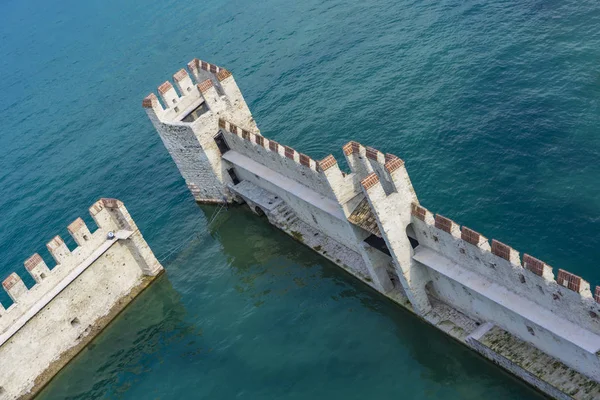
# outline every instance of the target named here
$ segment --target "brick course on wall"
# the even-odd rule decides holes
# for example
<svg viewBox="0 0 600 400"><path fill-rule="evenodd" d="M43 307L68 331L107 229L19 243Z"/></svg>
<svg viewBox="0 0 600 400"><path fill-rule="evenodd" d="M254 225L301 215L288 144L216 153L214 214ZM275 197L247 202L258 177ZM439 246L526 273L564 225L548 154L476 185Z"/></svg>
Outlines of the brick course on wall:
<svg viewBox="0 0 600 400"><path fill-rule="evenodd" d="M468 228L463 226L462 228L461 235L462 240L466 241L466 242L476 246L479 244L480 239L481 235L478 233Z"/></svg>
<svg viewBox="0 0 600 400"><path fill-rule="evenodd" d="M422 221L425 221L426 213L426 209L416 204L412 204L412 215L416 217Z"/></svg>
<svg viewBox="0 0 600 400"><path fill-rule="evenodd" d="M201 140L204 134L208 144L219 131L231 149L270 170L300 184L329 200L335 200L346 215L352 215L353 208L367 200L372 213L378 206L381 211L376 223L389 225L382 233L396 264L402 271L397 278L407 287L407 295L411 302L427 283L433 285L432 291L450 295L443 300L473 318L515 324L504 328L541 345L561 340L558 336L549 341L543 341L555 334L529 321L522 321L519 316L505 314L505 320L494 314L507 312L498 304L486 304L486 299L468 300L479 296L466 287L460 287L429 267L411 265L411 257L421 249L430 249L446 259L448 264L457 266L479 278L486 280L486 284L510 291L581 328L600 335L600 322L592 316L600 314L600 288L591 294L588 283L579 277L561 269L555 279L551 266L527 254L520 261L518 252L508 245L492 238L491 244L486 237L467 227L461 227L452 220L439 214L435 216L419 204L403 161L398 157L352 141L342 147L351 171L349 175L341 172L332 154L316 162L308 155L264 137L242 121L253 121L249 112L243 116L230 108L233 103L225 95L225 107L219 111L219 118L210 129L194 135ZM220 154L216 157L208 155L206 161L202 157L207 150L190 147L189 154L184 151L179 155L180 138L173 134L165 143L174 157L195 197L215 198L226 185L222 173ZM240 177L277 194L295 210L301 220L316 226L331 213L320 214L322 204L305 203L278 187L272 187L261 182L262 177L239 171ZM188 65L192 73L204 71L214 75L195 74L207 78L205 91L216 85L218 95L222 96L223 88L228 87L237 89L229 71L200 60L194 60ZM346 226L336 219L324 231L340 240L349 240L348 246L360 251L352 237L341 235ZM407 226L403 223L412 223L419 246L412 251L406 237ZM154 110L156 106L154 98L150 96L143 101L144 107ZM415 310L424 314L428 306L418 300L413 305ZM581 355L576 348L565 362L572 362ZM578 360L590 372L590 360ZM481 315L482 309L488 310L488 315ZM354 225L359 235L365 233ZM245 103L237 101L237 105L245 107ZM226 166L237 168L234 162ZM475 309L475 302L482 308ZM390 225L391 220L400 222Z"/></svg>
<svg viewBox="0 0 600 400"><path fill-rule="evenodd" d="M523 266L527 269L539 276L542 276L543 274L544 267L544 263L536 258L533 257L527 254L523 254Z"/></svg>
<svg viewBox="0 0 600 400"><path fill-rule="evenodd" d="M449 219L438 214L435 217L435 227L439 229L448 233L451 233L452 227L454 223L453 221Z"/></svg>
<svg viewBox="0 0 600 400"><path fill-rule="evenodd" d="M35 394L72 358L77 354L79 348L89 342L138 293L137 288L146 286L162 269L141 235L123 204L116 199L101 199L89 209L98 229L73 251L63 251L64 242L58 235L47 244L52 253L60 251L61 257L52 254L58 263L50 270L37 252L24 262L25 267L35 280L35 286L27 288L18 274L13 272L3 280L3 287L15 303L3 312L0 321L0 361L11 368L5 368L0 380L2 398L24 398ZM76 241L80 239L77 235L82 231L89 232L83 220L78 218L67 228ZM149 264L155 265L151 275L146 278ZM126 245L116 243L126 239ZM109 232L114 232L111 238Z"/></svg>
<svg viewBox="0 0 600 400"><path fill-rule="evenodd" d="M328 156L321 160L318 164L321 171L325 171L334 166L338 163L337 162L333 155L328 155Z"/></svg>
<svg viewBox="0 0 600 400"><path fill-rule="evenodd" d="M559 269L557 280L559 284L575 292L579 292L581 285L582 278L578 276L561 269Z"/></svg>
<svg viewBox="0 0 600 400"><path fill-rule="evenodd" d="M379 183L379 179L377 175L375 173L371 173L371 174L361 181L362 186L367 190L371 189L373 187Z"/></svg>
<svg viewBox="0 0 600 400"><path fill-rule="evenodd" d="M492 253L508 261L510 261L510 256L511 248L508 246L494 239L492 241Z"/></svg>

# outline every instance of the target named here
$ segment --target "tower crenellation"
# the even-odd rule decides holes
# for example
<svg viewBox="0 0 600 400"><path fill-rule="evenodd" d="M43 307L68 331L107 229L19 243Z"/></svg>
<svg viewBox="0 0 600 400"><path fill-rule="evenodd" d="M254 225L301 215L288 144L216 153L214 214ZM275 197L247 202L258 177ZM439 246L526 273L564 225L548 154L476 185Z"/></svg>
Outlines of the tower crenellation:
<svg viewBox="0 0 600 400"><path fill-rule="evenodd" d="M172 77L176 85L164 84L158 89L166 108L153 93L144 99L143 105L185 180L196 201L200 203L246 202L256 214L265 214L270 222L430 323L559 399L547 385L564 385L563 381L555 382L558 373L539 374L533 366L519 364L519 358L505 361L528 348L528 354L542 353L555 370L564 369L593 380L600 396L600 296L600 285L592 293L589 282L561 268L556 275L550 265L528 254L523 254L498 239L489 239L474 229L461 225L446 216L432 213L420 204L404 161L399 157L351 140L342 147L350 172L342 171L335 157L330 154L319 161L286 145L261 135L232 75L228 70L194 58L188 65L188 71L180 70ZM512 352L490 349L483 338L500 332ZM571 392L561 386L559 392Z"/></svg>
<svg viewBox="0 0 600 400"><path fill-rule="evenodd" d="M191 78L185 69L182 69L173 75L173 79L179 91L182 95L186 95L192 92L193 88L194 88L194 84Z"/></svg>
<svg viewBox="0 0 600 400"><path fill-rule="evenodd" d="M91 236L91 234L87 226L82 218L78 218L70 224L67 228L68 231L75 241L79 247L84 244L88 241Z"/></svg>
<svg viewBox="0 0 600 400"><path fill-rule="evenodd" d="M247 131L260 135L252 116L231 73L224 69L194 58L188 65L189 74L184 68L173 75L174 86L169 80L160 85L157 90L162 100L162 105L154 93L149 94L142 103L151 121L159 133L167 149L173 158L192 193L197 201L215 203L233 201L226 185L231 184L231 178L222 165L220 152L214 138L218 130L218 120L224 118Z"/></svg>
<svg viewBox="0 0 600 400"><path fill-rule="evenodd" d="M32 277L36 283L40 283L49 276L50 270L45 262L38 253L36 253L28 259L23 263L26 269Z"/></svg>
<svg viewBox="0 0 600 400"><path fill-rule="evenodd" d="M158 87L158 91L164 103L167 108L173 108L178 107L177 104L181 99L173 86L170 81L166 81Z"/></svg>
<svg viewBox="0 0 600 400"><path fill-rule="evenodd" d="M54 259L57 264L65 264L71 257L71 252L61 237L57 235L51 241L47 243L46 247Z"/></svg>
<svg viewBox="0 0 600 400"><path fill-rule="evenodd" d="M3 281L2 285L4 289L10 297L16 304L19 300L27 291L27 287L19 276L14 272L13 272Z"/></svg>

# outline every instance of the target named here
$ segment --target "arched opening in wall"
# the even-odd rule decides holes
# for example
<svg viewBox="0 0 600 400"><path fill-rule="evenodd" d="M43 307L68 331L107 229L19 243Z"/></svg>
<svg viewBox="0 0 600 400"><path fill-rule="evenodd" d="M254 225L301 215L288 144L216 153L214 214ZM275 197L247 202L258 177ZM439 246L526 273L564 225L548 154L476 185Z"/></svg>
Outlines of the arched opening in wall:
<svg viewBox="0 0 600 400"><path fill-rule="evenodd" d="M254 209L255 213L260 217L262 217L266 215L263 209L258 206L255 206Z"/></svg>
<svg viewBox="0 0 600 400"><path fill-rule="evenodd" d="M413 225L412 223L407 226L406 231L407 236L411 245L411 256L413 252L414 254L414 249L416 249L419 245L414 229Z"/></svg>

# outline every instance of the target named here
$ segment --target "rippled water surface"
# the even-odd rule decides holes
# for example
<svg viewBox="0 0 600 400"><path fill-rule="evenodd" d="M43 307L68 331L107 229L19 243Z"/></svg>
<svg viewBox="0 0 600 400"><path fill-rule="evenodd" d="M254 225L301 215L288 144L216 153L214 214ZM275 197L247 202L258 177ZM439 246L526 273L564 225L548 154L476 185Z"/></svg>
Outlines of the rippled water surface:
<svg viewBox="0 0 600 400"><path fill-rule="evenodd" d="M378 0L230 1L0 0L0 270L2 277L15 270L26 277L22 262L35 251L51 261L43 245L56 234L67 236L65 226L81 214L91 224L85 210L99 197L108 196L123 200L158 256L167 256L181 241L196 238L164 260L168 272L47 387L42 399L175 399L190 398L301 399L362 398L445 399L535 399L539 396L482 359L354 281L338 269L240 207L220 214L209 228L207 224L216 208L195 206L175 166L141 108L141 99L195 56L232 70L264 134L318 159L330 153L341 159L341 145L352 139L404 158L421 202L432 210L596 283L600 283L600 271L596 266L600 241L600 138L597 132L600 120L600 4L590 0L432 1Z"/></svg>

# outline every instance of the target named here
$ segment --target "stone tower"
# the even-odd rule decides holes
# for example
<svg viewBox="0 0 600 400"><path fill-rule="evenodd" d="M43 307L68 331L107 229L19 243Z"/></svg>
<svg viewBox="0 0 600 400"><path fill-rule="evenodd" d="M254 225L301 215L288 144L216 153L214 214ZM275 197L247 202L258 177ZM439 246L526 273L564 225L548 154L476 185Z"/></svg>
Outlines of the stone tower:
<svg viewBox="0 0 600 400"><path fill-rule="evenodd" d="M168 80L157 88L163 104L153 92L143 100L143 106L180 171L195 199L199 203L219 203L231 201L231 196L226 188L232 179L221 160L221 146L226 146L226 142L219 137L219 119L225 119L234 123L241 128L255 134L260 134L249 109L231 73L227 70L200 60L195 59L188 63L189 73L182 69L173 76L174 86Z"/></svg>
<svg viewBox="0 0 600 400"><path fill-rule="evenodd" d="M228 71L194 59L188 67L199 84L196 88L184 70L174 76L181 97L168 81L159 88L165 108L153 94L143 100L147 111L198 202L219 202L235 200L248 205L250 210L267 218L269 222L427 322L528 382L553 398L583 400L600 399L600 286L592 293L590 284L580 277L560 268L556 277L548 264L527 254L521 256L511 247L495 239L490 242L486 237L439 214L435 215L421 206L402 158L351 141L342 148L350 172L344 172L332 154L319 161L260 134L236 85Z"/></svg>

